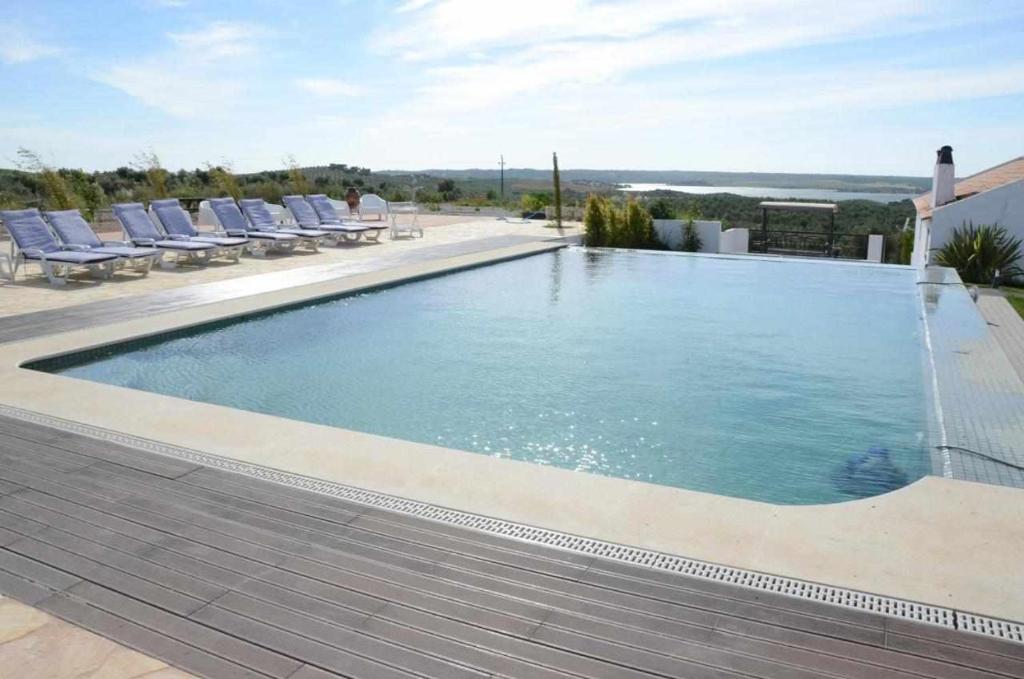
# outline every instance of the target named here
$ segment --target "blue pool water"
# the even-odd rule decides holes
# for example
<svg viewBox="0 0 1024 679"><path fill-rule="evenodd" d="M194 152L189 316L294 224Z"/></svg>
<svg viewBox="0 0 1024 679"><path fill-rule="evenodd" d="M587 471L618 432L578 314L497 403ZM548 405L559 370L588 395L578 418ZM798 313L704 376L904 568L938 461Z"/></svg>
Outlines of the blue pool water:
<svg viewBox="0 0 1024 679"><path fill-rule="evenodd" d="M672 486L786 504L834 502L877 493L923 476L930 467L921 443L927 420L922 333L913 272L902 268L847 265L832 262L705 257L568 249L188 332L146 344L115 348L54 370L69 376L501 457ZM874 446L889 452L852 461Z"/></svg>

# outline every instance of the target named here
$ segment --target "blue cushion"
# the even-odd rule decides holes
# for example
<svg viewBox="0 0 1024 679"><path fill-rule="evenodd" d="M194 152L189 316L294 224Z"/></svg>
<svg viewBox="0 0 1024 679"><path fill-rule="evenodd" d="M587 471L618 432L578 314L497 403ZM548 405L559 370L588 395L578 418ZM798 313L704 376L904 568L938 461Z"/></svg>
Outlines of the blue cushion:
<svg viewBox="0 0 1024 679"><path fill-rule="evenodd" d="M115 215L132 241L149 240L159 240L165 237L155 225L141 203L122 203L111 206Z"/></svg>
<svg viewBox="0 0 1024 679"><path fill-rule="evenodd" d="M70 245L83 245L91 247L97 247L102 246L102 242L96 235L77 209L59 211L49 211L44 213L47 219L64 243Z"/></svg>
<svg viewBox="0 0 1024 679"><path fill-rule="evenodd" d="M153 243L153 246L162 249L186 251L199 251L213 249L214 245L206 242L178 240L158 240Z"/></svg>
<svg viewBox="0 0 1024 679"><path fill-rule="evenodd" d="M197 233L188 214L180 205L178 199L162 199L150 201L150 206L166 232L169 234L194 237Z"/></svg>
<svg viewBox="0 0 1024 679"><path fill-rule="evenodd" d="M332 223L337 224L342 222L342 219L328 197L324 194L314 194L306 196L306 199L316 212L322 223Z"/></svg>
<svg viewBox="0 0 1024 679"><path fill-rule="evenodd" d="M159 250L152 248L143 248L127 246L98 246L89 251L94 253L114 255L119 257L134 258L159 255Z"/></svg>
<svg viewBox="0 0 1024 679"><path fill-rule="evenodd" d="M238 202L240 207L254 228L277 227L275 220L269 211L263 199L243 199Z"/></svg>
<svg viewBox="0 0 1024 679"><path fill-rule="evenodd" d="M117 255L97 253L89 251L55 251L46 253L45 257L47 261L72 264L96 264L117 259ZM42 256L30 255L26 255L26 259L42 259Z"/></svg>
<svg viewBox="0 0 1024 679"><path fill-rule="evenodd" d="M8 210L0 211L0 217L15 243L20 250L35 249L47 252L58 252L61 248L36 208L21 210Z"/></svg>
<svg viewBox="0 0 1024 679"><path fill-rule="evenodd" d="M321 220L317 213L309 203L301 195L290 195L282 197L284 202L301 227L316 228L320 226Z"/></svg>
<svg viewBox="0 0 1024 679"><path fill-rule="evenodd" d="M208 201L211 208L214 212L224 230L232 232L241 232L249 230L249 225L247 221L240 211L233 198L228 197L226 198L215 198Z"/></svg>

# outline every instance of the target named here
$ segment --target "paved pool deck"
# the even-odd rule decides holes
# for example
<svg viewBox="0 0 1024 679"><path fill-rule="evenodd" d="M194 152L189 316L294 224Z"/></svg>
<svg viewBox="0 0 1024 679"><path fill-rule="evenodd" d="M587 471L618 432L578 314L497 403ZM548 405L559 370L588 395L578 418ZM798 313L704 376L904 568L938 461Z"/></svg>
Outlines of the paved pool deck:
<svg viewBox="0 0 1024 679"><path fill-rule="evenodd" d="M8 413L31 412L37 423L73 423L92 440L151 451L165 445L258 466L284 479L299 475L528 525L702 560L1015 621L1024 619L1024 490L931 476L885 496L827 506L779 506L544 467L316 425L35 372L18 367L23 361L320 297L328 296L560 247L549 229L535 235L508 233L435 244L447 249L427 250L364 269L303 267L192 287L50 309L0 320L2 350L0 406ZM1023 647L1013 646L999 653L1013 657ZM865 671L835 676L883 676ZM119 404L132 403L132 418ZM250 476L238 485L259 485ZM16 446L10 456L26 454Z"/></svg>

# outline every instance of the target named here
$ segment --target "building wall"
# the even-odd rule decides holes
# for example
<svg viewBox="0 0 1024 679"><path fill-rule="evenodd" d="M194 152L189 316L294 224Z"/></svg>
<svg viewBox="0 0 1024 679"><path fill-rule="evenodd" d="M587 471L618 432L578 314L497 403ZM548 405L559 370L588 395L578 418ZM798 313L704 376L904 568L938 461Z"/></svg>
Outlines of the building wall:
<svg viewBox="0 0 1024 679"><path fill-rule="evenodd" d="M935 210L930 220L917 220L915 231L915 245L912 263L919 266L930 263L935 252L943 247L950 239L955 229L962 227L964 223L971 222L975 225L996 224L1005 228L1014 237L1024 239L1024 179L941 207Z"/></svg>
<svg viewBox="0 0 1024 679"><path fill-rule="evenodd" d="M694 220L695 229L702 242L701 252L710 253L718 253L722 226L721 221ZM659 238L669 249L676 250L680 249L682 240L683 220L665 220L655 219L653 221L655 230Z"/></svg>

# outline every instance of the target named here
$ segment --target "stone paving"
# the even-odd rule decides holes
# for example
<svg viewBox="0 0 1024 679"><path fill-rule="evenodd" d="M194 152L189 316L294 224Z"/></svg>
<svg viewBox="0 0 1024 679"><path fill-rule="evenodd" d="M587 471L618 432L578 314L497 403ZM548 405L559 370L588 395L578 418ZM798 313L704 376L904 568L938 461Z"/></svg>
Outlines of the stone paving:
<svg viewBox="0 0 1024 679"><path fill-rule="evenodd" d="M0 679L63 679L69 677L80 679L188 679L192 676L157 660L56 618L42 611L0 595Z"/></svg>
<svg viewBox="0 0 1024 679"><path fill-rule="evenodd" d="M421 249L504 236L556 237L560 232L546 226L547 222L538 220L525 224L490 218L438 215L424 215L419 218L425 229L425 237L390 239L385 235L379 243L365 242L349 243L338 246L325 245L317 253L300 249L291 254L260 257L244 256L238 264L219 259L206 266L182 266L167 270L155 268L144 278L133 272L121 272L109 280L92 279L86 274L74 275L68 285L61 287L50 286L35 264L19 269L15 283L0 277L0 317L58 308L262 274L317 266L334 265L351 266L354 270L374 270L395 266ZM561 233L571 236L579 233L579 229L569 225ZM8 252L9 243L0 238L0 252Z"/></svg>

